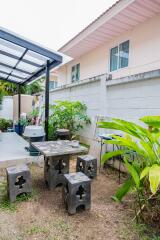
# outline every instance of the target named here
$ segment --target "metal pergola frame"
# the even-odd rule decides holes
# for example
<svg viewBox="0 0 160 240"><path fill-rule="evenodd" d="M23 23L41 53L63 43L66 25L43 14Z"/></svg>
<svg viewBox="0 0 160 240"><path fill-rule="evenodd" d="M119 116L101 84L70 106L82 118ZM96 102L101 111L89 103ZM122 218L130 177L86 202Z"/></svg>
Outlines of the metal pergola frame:
<svg viewBox="0 0 160 240"><path fill-rule="evenodd" d="M49 88L50 74L50 70L55 67L62 63L62 57L59 53L53 52L47 49L36 44L6 30L7 29L0 28L0 47L1 45L1 41L5 46L3 50L3 44L0 48L0 80L2 80L17 84L18 90L18 117L20 120L21 108L21 87L35 80L44 74L46 75L45 90L45 124L46 140L48 140L48 129L49 107ZM5 50L5 47L8 46L7 44L12 45L18 48L18 47L22 49L18 54L14 54L11 52ZM30 71L24 67L19 67L20 64L27 66L34 67L35 69L34 71ZM7 63L3 61L3 57L13 61L14 60L16 64ZM42 64L36 62L41 60L44 59ZM38 61L30 60L30 59L26 57L29 57ZM23 77L24 74L27 77ZM11 50L15 50L14 48ZM4 70L1 69L8 69Z"/></svg>

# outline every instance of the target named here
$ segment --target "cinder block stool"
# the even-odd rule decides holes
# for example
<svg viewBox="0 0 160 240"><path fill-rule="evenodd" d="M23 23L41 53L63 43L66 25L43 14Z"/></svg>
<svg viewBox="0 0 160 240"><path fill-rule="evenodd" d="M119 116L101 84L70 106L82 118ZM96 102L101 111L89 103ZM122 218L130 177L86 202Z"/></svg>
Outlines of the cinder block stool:
<svg viewBox="0 0 160 240"><path fill-rule="evenodd" d="M75 214L77 209L77 208L82 207L86 210L89 210L91 207L91 180L85 175L81 172L76 172L78 173L74 173L66 174L64 176L64 181L62 195L66 208L67 209L69 214Z"/></svg>
<svg viewBox="0 0 160 240"><path fill-rule="evenodd" d="M97 159L94 157L90 155L81 155L83 156L78 156L77 159L76 171L79 172L79 171L82 172L90 178L95 178L97 175Z"/></svg>
<svg viewBox="0 0 160 240"><path fill-rule="evenodd" d="M50 190L54 190L56 187L57 186L64 183L64 174L69 173L69 155L62 155L64 156L49 157L45 158L44 165L44 177L45 181L48 186Z"/></svg>
<svg viewBox="0 0 160 240"><path fill-rule="evenodd" d="M27 165L16 165L18 166L8 167L6 170L7 174L8 188L8 193L10 201L12 202L16 201L16 196L22 193L31 193L32 190L31 177L30 171Z"/></svg>

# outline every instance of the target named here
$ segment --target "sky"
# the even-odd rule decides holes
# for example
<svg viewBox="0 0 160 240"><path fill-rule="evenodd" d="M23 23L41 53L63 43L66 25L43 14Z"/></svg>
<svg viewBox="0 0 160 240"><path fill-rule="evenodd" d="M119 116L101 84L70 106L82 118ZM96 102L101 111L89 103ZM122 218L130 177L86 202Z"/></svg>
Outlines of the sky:
<svg viewBox="0 0 160 240"><path fill-rule="evenodd" d="M100 15L109 7L117 1L115 0L0 0L0 27L6 28L31 40L45 46L50 49L57 50Z"/></svg>

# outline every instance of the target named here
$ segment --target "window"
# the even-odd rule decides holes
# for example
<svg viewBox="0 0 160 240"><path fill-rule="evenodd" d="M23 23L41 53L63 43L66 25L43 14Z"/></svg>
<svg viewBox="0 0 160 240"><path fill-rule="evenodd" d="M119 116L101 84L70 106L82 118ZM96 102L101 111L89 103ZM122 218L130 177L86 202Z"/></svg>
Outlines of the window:
<svg viewBox="0 0 160 240"><path fill-rule="evenodd" d="M56 81L50 81L49 86L50 91L51 90L56 88L58 86L58 82Z"/></svg>
<svg viewBox="0 0 160 240"><path fill-rule="evenodd" d="M77 65L72 66L72 70L71 75L72 82L79 81L80 79L80 64L75 64Z"/></svg>
<svg viewBox="0 0 160 240"><path fill-rule="evenodd" d="M129 54L129 41L130 40L126 41L111 49L110 52L110 71L113 71L118 69L123 68L128 66Z"/></svg>

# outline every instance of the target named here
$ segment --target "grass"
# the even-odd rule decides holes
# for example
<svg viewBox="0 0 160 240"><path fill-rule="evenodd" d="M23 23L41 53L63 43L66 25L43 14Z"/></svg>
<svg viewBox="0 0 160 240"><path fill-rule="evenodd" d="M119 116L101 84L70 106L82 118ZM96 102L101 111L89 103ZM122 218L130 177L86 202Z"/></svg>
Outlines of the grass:
<svg viewBox="0 0 160 240"><path fill-rule="evenodd" d="M64 221L64 220L60 218L61 219L59 219L55 222L48 228L43 226L43 227L38 225L34 225L29 229L26 231L27 236L28 235L33 235L44 234L47 239L48 240L53 239L51 240L56 240L60 239L59 236L59 234L62 234L64 237L64 239L68 239L68 237L70 233L70 229L69 224ZM50 236L50 230L48 229L52 228L52 226L59 232L55 233L55 234L54 238L49 238Z"/></svg>
<svg viewBox="0 0 160 240"><path fill-rule="evenodd" d="M32 235L41 233L46 234L50 233L49 232L49 230L47 228L35 225L33 226L28 230L27 229L27 234Z"/></svg>
<svg viewBox="0 0 160 240"><path fill-rule="evenodd" d="M120 230L119 235L119 236L123 238L121 239L127 240L131 239L129 238L130 234L131 231L137 235L138 235L139 239L140 240L160 240L160 236L158 236L152 231L154 230L152 230L144 224L143 223L129 222L131 223L126 223L126 226L122 229Z"/></svg>
<svg viewBox="0 0 160 240"><path fill-rule="evenodd" d="M15 203L10 203L9 199L6 197L1 201L0 206L0 208L4 210L10 211L11 212L15 212L16 211L16 207Z"/></svg>
<svg viewBox="0 0 160 240"><path fill-rule="evenodd" d="M53 225L61 231L64 232L68 232L70 229L69 224L68 226L68 222L67 224L63 219L60 219Z"/></svg>
<svg viewBox="0 0 160 240"><path fill-rule="evenodd" d="M9 200L7 196L4 196L2 200L1 198L0 207L1 209L6 210L11 212L15 212L17 209L17 204L21 202L28 201L34 198L34 194L22 194L18 196L17 195L16 202L12 203Z"/></svg>

